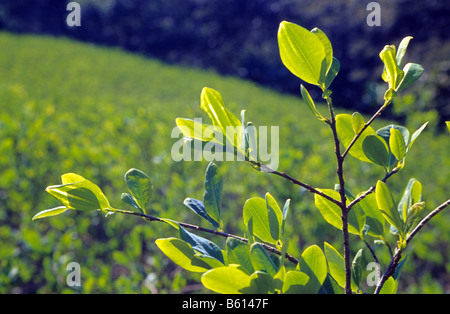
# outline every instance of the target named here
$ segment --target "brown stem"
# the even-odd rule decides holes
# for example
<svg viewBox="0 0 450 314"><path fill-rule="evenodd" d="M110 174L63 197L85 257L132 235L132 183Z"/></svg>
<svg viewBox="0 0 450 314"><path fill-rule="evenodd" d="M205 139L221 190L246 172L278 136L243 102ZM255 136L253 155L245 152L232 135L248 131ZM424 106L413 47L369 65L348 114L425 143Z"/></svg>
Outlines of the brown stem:
<svg viewBox="0 0 450 314"><path fill-rule="evenodd" d="M199 226L181 222L173 222L185 228L196 230L216 235L224 237L229 238L229 237L237 239L243 242L248 243L248 239L224 232L211 229L204 228ZM148 221L152 222L153 221L168 223L168 220L140 213L131 211L121 210L116 209L114 212L136 216L143 218ZM281 256L282 253L280 251L273 247L264 243L260 243L266 250L277 255ZM285 258L296 265L298 264L298 260L292 256L286 253Z"/></svg>

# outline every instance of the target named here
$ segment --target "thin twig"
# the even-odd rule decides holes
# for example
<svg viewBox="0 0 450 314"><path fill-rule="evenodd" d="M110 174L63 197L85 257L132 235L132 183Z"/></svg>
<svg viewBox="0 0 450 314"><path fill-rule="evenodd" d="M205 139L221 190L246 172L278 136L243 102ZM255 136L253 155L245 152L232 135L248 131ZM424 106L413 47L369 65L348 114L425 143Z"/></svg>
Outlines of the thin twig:
<svg viewBox="0 0 450 314"><path fill-rule="evenodd" d="M388 98L389 99L386 99L384 104L379 109L369 120L363 127L355 136L350 143L342 155L343 159L347 155L349 151L358 139L362 134L370 125L375 119L381 115L381 114L389 104L390 103L392 99Z"/></svg>
<svg viewBox="0 0 450 314"><path fill-rule="evenodd" d="M379 261L374 251L370 245L366 240L363 240L366 246L369 250L376 264L378 273L378 278L381 278L382 274L381 268L379 262Z"/></svg>
<svg viewBox="0 0 450 314"><path fill-rule="evenodd" d="M173 221L175 223L185 228L191 229L208 233L228 238L234 238L246 243L248 243L248 239L224 232L211 229L204 228L199 226L181 222L177 222ZM115 212L141 217L150 222L155 221L160 222L169 223L168 220L161 218L148 215L137 212L124 210L117 210L116 208ZM277 249L271 246L264 243L260 243L266 250L277 255L281 256L282 253ZM299 261L294 257L286 253L285 258L296 265Z"/></svg>
<svg viewBox="0 0 450 314"><path fill-rule="evenodd" d="M385 272L379 281L375 290L374 294L379 294L384 284L388 278L394 274L397 267L401 259L403 252L406 247L406 245L401 250L398 246L392 259ZM431 219L445 208L450 205L450 199L449 199L443 203L436 208L432 211L424 218L420 221L413 231L410 233L406 239L406 244L410 244L409 243L425 224L431 220Z"/></svg>

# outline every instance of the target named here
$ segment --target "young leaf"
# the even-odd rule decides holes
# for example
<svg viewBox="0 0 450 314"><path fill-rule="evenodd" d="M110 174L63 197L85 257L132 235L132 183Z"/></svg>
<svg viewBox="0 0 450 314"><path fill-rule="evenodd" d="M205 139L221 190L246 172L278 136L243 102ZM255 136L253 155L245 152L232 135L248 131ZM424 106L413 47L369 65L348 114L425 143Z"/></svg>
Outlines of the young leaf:
<svg viewBox="0 0 450 314"><path fill-rule="evenodd" d="M305 249L302 254L298 265L300 270L304 273L309 276L309 280L303 289L302 293L317 293L324 282L327 276L327 272L328 272L326 259L324 254L322 250L316 245L312 245Z"/></svg>
<svg viewBox="0 0 450 314"><path fill-rule="evenodd" d="M281 235L283 237L284 235L285 223L287 219L287 217L289 210L291 200L289 199L287 199L283 208L282 215Z"/></svg>
<svg viewBox="0 0 450 314"><path fill-rule="evenodd" d="M356 112L352 114L352 126L355 134L359 133L363 128L365 123L364 124L364 119L360 113Z"/></svg>
<svg viewBox="0 0 450 314"><path fill-rule="evenodd" d="M190 209L204 219L210 223L215 229L219 229L221 225L217 222L207 213L203 202L192 198L186 198L183 203Z"/></svg>
<svg viewBox="0 0 450 314"><path fill-rule="evenodd" d="M214 126L220 128L222 133L232 145L242 152L242 145L243 131L241 123L238 118L225 107L221 94L217 91L206 87L202 89L201 96L201 109L207 113ZM233 132L229 132L231 128Z"/></svg>
<svg viewBox="0 0 450 314"><path fill-rule="evenodd" d="M201 282L206 288L218 293L227 294L239 294L244 293L246 289L250 286L251 280L250 276L241 270L234 266L226 266L212 269L204 273L201 278Z"/></svg>
<svg viewBox="0 0 450 314"><path fill-rule="evenodd" d="M306 88L302 85L300 85L301 87L301 94L304 101L308 106L312 112L318 119L322 121L326 121L327 119L322 116L318 111L315 106L314 102L311 97L309 93Z"/></svg>
<svg viewBox="0 0 450 314"><path fill-rule="evenodd" d="M271 194L270 193L266 193L265 197L268 215L270 229L271 235L273 239L281 240L281 229L283 217L283 215L280 208L278 204Z"/></svg>
<svg viewBox="0 0 450 314"><path fill-rule="evenodd" d="M390 148L392 153L398 161L402 160L406 153L406 144L402 135L398 129L392 128L390 129L389 146Z"/></svg>
<svg viewBox="0 0 450 314"><path fill-rule="evenodd" d="M196 265L193 264L193 258L196 253L188 243L182 240L175 238L167 238L165 239L159 239L155 241L156 244L160 250L176 264L185 269L192 272L204 272L211 268L205 263L201 266L199 266L198 260Z"/></svg>
<svg viewBox="0 0 450 314"><path fill-rule="evenodd" d="M407 218L408 209L414 204L419 203L421 200L422 186L420 182L413 178L411 178L408 183L405 189L401 199L398 204L397 210L398 210L400 216L405 223Z"/></svg>
<svg viewBox="0 0 450 314"><path fill-rule="evenodd" d="M361 262L363 249L360 249L355 256L352 263L352 278L358 288L359 289L362 277L362 269Z"/></svg>
<svg viewBox="0 0 450 314"><path fill-rule="evenodd" d="M398 66L401 66L401 63L404 56L406 52L407 48L408 45L411 39L413 39L413 37L412 36L408 36L404 38L403 38L400 44L399 45L396 56L396 62Z"/></svg>
<svg viewBox="0 0 450 314"><path fill-rule="evenodd" d="M47 186L46 191L62 202L64 206L71 209L88 210L99 210L109 211L113 210L110 205L108 200L99 187L90 181L74 173L70 173L62 175L62 185Z"/></svg>
<svg viewBox="0 0 450 314"><path fill-rule="evenodd" d="M321 77L325 78L328 72L333 61L333 51L332 46L330 41L326 35L323 31L316 27L316 28L312 29L311 32L317 35L323 45L325 53L325 65L321 67L322 74L321 72Z"/></svg>
<svg viewBox="0 0 450 314"><path fill-rule="evenodd" d="M415 131L411 137L411 141L409 143L408 148L407 150L411 149L412 146L418 137L422 132L425 128L429 122L425 122L420 128Z"/></svg>
<svg viewBox="0 0 450 314"><path fill-rule="evenodd" d="M325 78L325 87L328 88L331 84L339 72L341 66L339 60L334 57L333 56L331 66L328 71Z"/></svg>
<svg viewBox="0 0 450 314"><path fill-rule="evenodd" d="M395 281L393 277L389 277L385 282L381 290L380 289L380 294L395 294L396 292L398 283Z"/></svg>
<svg viewBox="0 0 450 314"><path fill-rule="evenodd" d="M152 191L152 187L150 179L145 173L137 169L131 169L124 175L125 182L126 182L130 192L137 204L144 214L146 214L146 210L151 196Z"/></svg>
<svg viewBox="0 0 450 314"><path fill-rule="evenodd" d="M327 62L325 48L319 36L298 25L284 21L280 23L278 34L278 41L280 56L283 63L293 74L308 83L315 85L320 85L324 83L324 75L330 66Z"/></svg>
<svg viewBox="0 0 450 314"><path fill-rule="evenodd" d="M403 71L399 67L396 60L396 49L394 45L388 45L381 51L379 55L385 66L382 76L383 80L389 84L389 89L396 90L397 86L404 75Z"/></svg>
<svg viewBox="0 0 450 314"><path fill-rule="evenodd" d="M350 144L355 136L355 134L352 121L353 121L352 115L348 114L340 114L336 116L336 127L338 136L343 145L347 148ZM349 154L358 159L362 161L369 162L373 162L367 158L363 151L362 144L367 136L376 134L374 129L370 125L364 131L349 151Z"/></svg>
<svg viewBox="0 0 450 314"><path fill-rule="evenodd" d="M394 204L394 201L391 193L387 185L383 181L378 181L376 187L375 192L377 204L381 212L387 221L399 231L402 236L403 228L403 222L400 217L399 213Z"/></svg>
<svg viewBox="0 0 450 314"><path fill-rule="evenodd" d="M447 121L445 122L449 132L450 132L450 121Z"/></svg>
<svg viewBox="0 0 450 314"><path fill-rule="evenodd" d="M389 149L385 141L380 136L376 135L369 135L364 139L362 147L365 155L369 160L378 165L385 167L388 165L389 157Z"/></svg>
<svg viewBox="0 0 450 314"><path fill-rule="evenodd" d="M220 214L222 197L223 183L222 177L217 166L213 163L209 163L205 175L205 193L204 191L203 201L206 212L217 224L221 225L221 221Z"/></svg>
<svg viewBox="0 0 450 314"><path fill-rule="evenodd" d="M50 209L44 210L36 214L32 219L33 220L49 217L58 215L70 210L70 209L65 206L61 206Z"/></svg>

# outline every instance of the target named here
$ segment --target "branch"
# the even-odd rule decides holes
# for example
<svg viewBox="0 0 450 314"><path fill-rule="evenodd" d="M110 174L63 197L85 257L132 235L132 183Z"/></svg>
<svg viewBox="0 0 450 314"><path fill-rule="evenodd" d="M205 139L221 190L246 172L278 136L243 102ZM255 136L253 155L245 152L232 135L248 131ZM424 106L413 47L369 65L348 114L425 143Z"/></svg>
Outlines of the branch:
<svg viewBox="0 0 450 314"><path fill-rule="evenodd" d="M390 98L386 99L385 98L385 102L383 105L369 120L363 127L355 136L342 155L342 158L345 158L351 148L362 134L367 128L375 119L381 115L381 114L389 104L390 103L392 99Z"/></svg>
<svg viewBox="0 0 450 314"><path fill-rule="evenodd" d="M384 284L388 278L394 274L402 256L403 252L406 247L406 245L403 249L397 248L395 253L391 261L376 287L374 294L379 294ZM428 222L436 215L440 212L445 208L450 205L450 199L449 199L443 203L429 213L426 217L422 219L412 232L410 233L406 239L406 244L408 244L423 226Z"/></svg>
<svg viewBox="0 0 450 314"><path fill-rule="evenodd" d="M223 237L229 238L229 237L237 239L243 242L248 243L248 239L232 234L211 229L204 228L199 226L181 222L177 222L173 221L177 224L185 228L196 230L216 235ZM144 214L136 212L124 210L117 210L117 208L114 212L141 217L150 222L154 221L167 223L169 222L165 219ZM273 247L264 243L260 243L266 250L277 255L281 256L282 253L280 251ZM298 264L298 260L292 256L287 253L285 255L286 259L295 264Z"/></svg>
<svg viewBox="0 0 450 314"><path fill-rule="evenodd" d="M266 165L261 163L256 163L258 166L264 169L264 172L268 172L284 178L292 182L293 184L298 185L304 188L310 192L319 195L328 200L339 206L341 206L341 202L327 195L313 187L294 178L284 172L279 172L274 170L270 168Z"/></svg>
<svg viewBox="0 0 450 314"><path fill-rule="evenodd" d="M349 203L347 206L348 211L356 204L366 197L367 196L375 191L376 185L373 186L369 188L369 189L359 196ZM398 168L394 168L391 172L387 173L385 176L381 181L385 183L391 176L399 171L399 169Z"/></svg>

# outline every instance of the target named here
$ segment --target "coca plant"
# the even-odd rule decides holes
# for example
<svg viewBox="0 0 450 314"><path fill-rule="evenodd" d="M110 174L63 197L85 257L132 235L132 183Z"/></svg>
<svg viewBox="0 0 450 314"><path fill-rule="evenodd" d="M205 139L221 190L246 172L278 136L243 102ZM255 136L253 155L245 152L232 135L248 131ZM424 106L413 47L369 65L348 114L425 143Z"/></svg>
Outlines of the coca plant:
<svg viewBox="0 0 450 314"><path fill-rule="evenodd" d="M330 243L308 246L298 258L290 255L285 227L290 207L289 198L280 203L268 192L264 198L254 197L247 200L243 206L243 225L246 232L241 236L227 233L221 215L223 180L218 168L212 161L206 169L203 200L185 198L184 205L212 225L209 229L171 219L152 216L151 195L152 187L150 178L140 170L131 169L124 175L129 192L122 194L122 198L133 210L115 209L97 185L79 175L71 173L62 175L62 184L47 187L46 191L61 201L62 206L43 211L34 216L32 220L56 215L72 210L100 210L107 214L123 214L137 216L151 222L162 222L173 226L177 237L156 239L156 246L176 264L188 271L202 273L201 282L208 289L220 293L362 293L362 249L352 257L349 233L358 237L372 257L377 273L374 292L396 293L399 270L403 264L402 256L409 243L429 220L450 204L450 198L425 216L425 203L421 198L422 184L414 178L406 182L403 196L397 201L392 197L388 180L403 169L408 153L427 123L411 133L405 126L391 125L375 130L371 125L393 101L397 93L415 82L424 73L420 64L410 63L401 68L402 60L412 37L405 37L398 46L388 45L379 54L384 66L382 78L387 84L383 104L367 122L360 114L335 114L330 87L340 68L340 63L333 55L333 48L327 36L318 27L310 31L293 23L281 22L278 33L279 50L282 62L296 76L305 82L320 89L329 109L326 114L319 111L305 86L300 86L301 96L316 118L332 131L336 161L336 186L326 188L314 187L284 172L280 172L261 161L257 153L256 130L252 123L246 123L244 109L239 118L227 109L219 92L205 87L201 94L201 107L211 119L211 125L204 125L195 120L177 118L176 124L185 137L191 139L186 145L200 144L199 148L214 147L215 156L231 154L244 160L258 171L282 177L312 193L318 211L325 221L342 232L342 247L333 247ZM384 169L385 175L368 188L348 187L345 178L345 162L350 155L361 161ZM383 271L371 245L374 241L385 244L391 252L391 261ZM226 245L222 248L203 236L210 234L226 237ZM397 237L396 243L388 243L387 236L390 232Z"/></svg>

